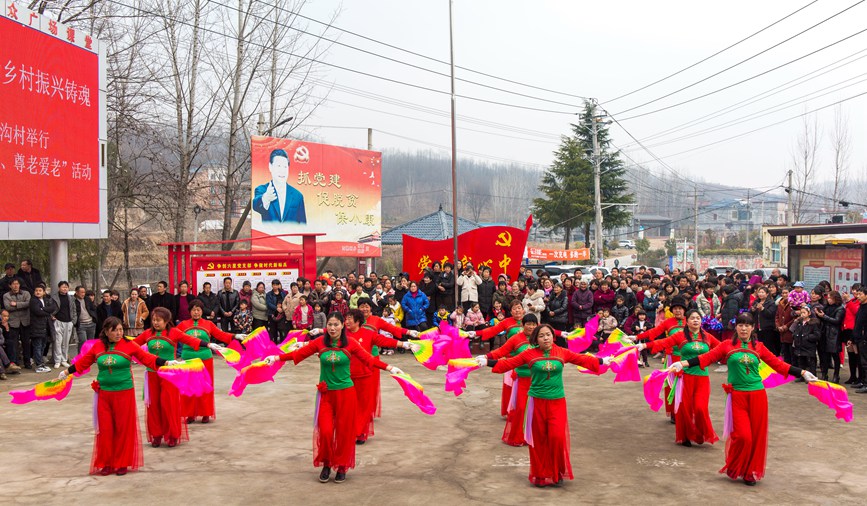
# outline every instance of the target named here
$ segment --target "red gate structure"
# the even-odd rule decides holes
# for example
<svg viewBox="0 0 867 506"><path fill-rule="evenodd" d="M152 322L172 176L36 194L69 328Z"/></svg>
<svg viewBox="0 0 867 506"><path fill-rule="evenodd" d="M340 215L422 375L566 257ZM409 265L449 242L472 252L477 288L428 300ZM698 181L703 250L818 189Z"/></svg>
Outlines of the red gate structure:
<svg viewBox="0 0 867 506"><path fill-rule="evenodd" d="M326 235L323 233L306 233L302 234L285 234L254 238L219 241L162 243L168 250L168 276L169 292L177 293L177 284L184 279L191 282L191 292L195 295L197 288L194 282L196 271L206 265L210 270L231 269L298 269L299 275L311 280L315 279L317 271L316 237ZM194 246L208 248L226 244L232 244L283 236L302 237L301 250L227 250L213 249L193 250Z"/></svg>

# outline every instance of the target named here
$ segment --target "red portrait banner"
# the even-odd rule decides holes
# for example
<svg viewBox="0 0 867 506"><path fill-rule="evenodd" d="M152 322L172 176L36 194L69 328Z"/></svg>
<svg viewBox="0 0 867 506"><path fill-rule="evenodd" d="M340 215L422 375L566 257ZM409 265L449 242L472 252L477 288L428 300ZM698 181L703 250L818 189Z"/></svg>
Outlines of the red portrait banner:
<svg viewBox="0 0 867 506"><path fill-rule="evenodd" d="M514 227L499 226L485 227L466 232L458 236L458 255L463 263L471 262L477 270L482 266L490 267L494 279L504 272L511 279L517 278L533 217L529 217L524 230ZM421 239L403 234L403 270L408 273L413 280L420 280L425 269L431 268L435 261L454 263L454 246L452 238L435 241Z"/></svg>

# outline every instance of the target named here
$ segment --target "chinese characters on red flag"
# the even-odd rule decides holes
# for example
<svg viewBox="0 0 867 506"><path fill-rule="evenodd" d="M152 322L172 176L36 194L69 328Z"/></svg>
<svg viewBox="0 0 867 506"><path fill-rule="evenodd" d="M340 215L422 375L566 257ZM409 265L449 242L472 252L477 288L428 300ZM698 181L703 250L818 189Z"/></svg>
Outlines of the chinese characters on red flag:
<svg viewBox="0 0 867 506"><path fill-rule="evenodd" d="M463 263L471 262L477 270L482 266L491 267L493 279L504 272L511 279L517 278L527 240L529 228L533 218L528 218L526 228L522 230L514 227L484 227L458 235L458 255ZM430 269L435 261L454 263L453 238L436 241L420 239L403 234L403 270L409 274L412 280L420 280L425 269Z"/></svg>

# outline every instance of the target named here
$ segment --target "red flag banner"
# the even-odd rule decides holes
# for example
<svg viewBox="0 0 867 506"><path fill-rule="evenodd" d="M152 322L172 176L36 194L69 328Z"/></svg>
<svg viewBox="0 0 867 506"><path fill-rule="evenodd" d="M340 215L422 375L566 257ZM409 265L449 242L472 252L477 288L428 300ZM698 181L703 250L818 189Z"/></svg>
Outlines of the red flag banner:
<svg viewBox="0 0 867 506"><path fill-rule="evenodd" d="M458 255L463 263L471 262L477 270L483 265L491 268L494 280L502 273L507 274L511 280L517 278L533 217L528 217L524 231L515 227L497 226L480 228L458 235ZM409 274L412 280L420 280L425 269L431 268L435 261L454 263L453 238L435 241L424 240L403 234L403 270Z"/></svg>
<svg viewBox="0 0 867 506"><path fill-rule="evenodd" d="M590 257L590 253L588 248L584 248L564 250L545 249L533 247L528 247L528 258L535 260L562 261L589 261Z"/></svg>

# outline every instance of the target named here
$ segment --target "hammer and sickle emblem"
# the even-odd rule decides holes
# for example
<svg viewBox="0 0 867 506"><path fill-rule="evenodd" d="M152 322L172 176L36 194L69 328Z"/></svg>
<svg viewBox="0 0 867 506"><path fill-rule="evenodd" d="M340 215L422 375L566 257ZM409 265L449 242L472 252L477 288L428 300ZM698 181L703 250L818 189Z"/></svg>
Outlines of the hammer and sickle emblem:
<svg viewBox="0 0 867 506"><path fill-rule="evenodd" d="M498 235L498 238L495 245L503 247L510 247L512 239L510 232L504 231Z"/></svg>
<svg viewBox="0 0 867 506"><path fill-rule="evenodd" d="M207 264L207 270L213 270L214 268L214 262L213 264L212 262Z"/></svg>

